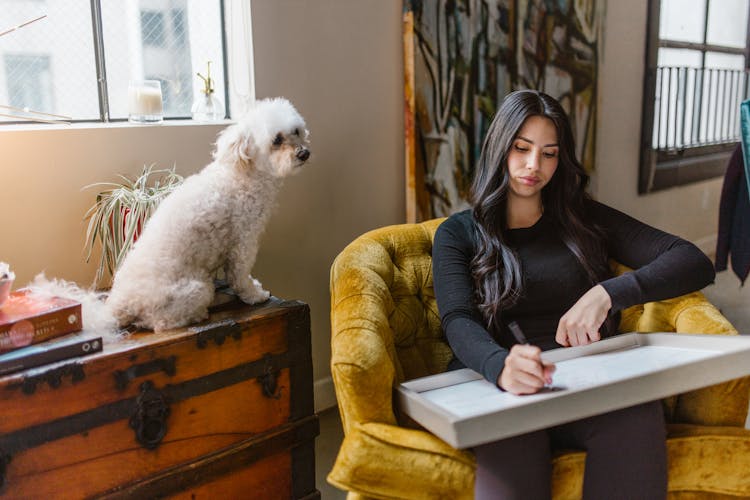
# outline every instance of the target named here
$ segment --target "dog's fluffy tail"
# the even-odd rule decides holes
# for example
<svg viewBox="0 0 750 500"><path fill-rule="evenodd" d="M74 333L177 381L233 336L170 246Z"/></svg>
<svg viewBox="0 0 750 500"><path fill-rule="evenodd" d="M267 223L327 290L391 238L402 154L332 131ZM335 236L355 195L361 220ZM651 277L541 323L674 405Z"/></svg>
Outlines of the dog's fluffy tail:
<svg viewBox="0 0 750 500"><path fill-rule="evenodd" d="M41 272L27 286L32 294L47 297L53 296L67 298L80 302L82 306L82 317L84 330L96 334L113 338L120 334L117 322L109 307L105 304L106 294L90 289L83 289L75 283L55 278L49 279Z"/></svg>

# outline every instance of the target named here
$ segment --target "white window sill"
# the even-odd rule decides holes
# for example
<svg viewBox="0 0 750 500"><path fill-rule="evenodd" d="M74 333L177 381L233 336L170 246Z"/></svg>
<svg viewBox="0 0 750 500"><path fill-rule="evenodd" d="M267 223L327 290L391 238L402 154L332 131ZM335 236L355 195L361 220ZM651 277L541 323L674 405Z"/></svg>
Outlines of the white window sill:
<svg viewBox="0 0 750 500"><path fill-rule="evenodd" d="M28 131L75 130L87 130L151 128L181 127L226 126L234 123L234 120L228 119L221 120L214 122L200 122L189 119L182 120L167 120L154 124L150 124L132 123L127 121L107 122L86 122L53 124L37 123L32 122L19 124L9 124L5 125L0 122L0 133L7 131Z"/></svg>

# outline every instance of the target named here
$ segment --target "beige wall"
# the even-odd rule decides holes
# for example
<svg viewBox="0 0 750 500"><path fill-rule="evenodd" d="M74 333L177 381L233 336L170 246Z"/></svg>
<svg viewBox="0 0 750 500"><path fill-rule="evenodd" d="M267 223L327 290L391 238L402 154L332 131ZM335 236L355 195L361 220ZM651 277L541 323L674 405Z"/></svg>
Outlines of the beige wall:
<svg viewBox="0 0 750 500"><path fill-rule="evenodd" d="M294 102L309 124L314 154L312 166L287 181L264 238L254 274L278 297L301 299L311 305L312 314L314 370L319 407L330 405L328 272L333 258L350 240L368 229L404 221L401 19L401 0L252 0L257 96L283 95ZM84 211L93 201L93 191L80 191L85 184L113 179L117 173L136 173L144 163L176 164L180 172L187 175L206 164L218 126L182 126L168 127L119 127L32 131L0 131L0 228L0 259L12 263L22 284L45 268L48 275L90 284L95 265L83 263ZM605 30L597 172L593 189L600 199L657 226L696 241L710 242L715 232L720 179L642 197L637 196L637 179L642 77L645 42L646 0L609 3Z"/></svg>
<svg viewBox="0 0 750 500"><path fill-rule="evenodd" d="M313 350L317 404L321 406L332 393L326 379L330 374L329 268L334 258L353 238L369 229L405 221L403 158L401 18L401 0L364 0L253 0L252 6L256 96L261 97L281 95L290 99L306 119L311 133L313 161L310 167L287 183L258 257L258 275L273 292L309 302L312 314Z"/></svg>
<svg viewBox="0 0 750 500"><path fill-rule="evenodd" d="M46 271L47 276L71 280L87 286L92 282L97 262L84 263L85 224L82 217L95 200L96 189L81 190L83 186L96 182L116 181L118 174L137 174L144 164L156 164L163 169L176 165L178 173L189 175L209 161L212 144L220 127L215 125L145 126L112 125L104 127L78 126L12 130L0 129L0 221L0 260L8 262L17 274L17 286L27 283L37 272Z"/></svg>

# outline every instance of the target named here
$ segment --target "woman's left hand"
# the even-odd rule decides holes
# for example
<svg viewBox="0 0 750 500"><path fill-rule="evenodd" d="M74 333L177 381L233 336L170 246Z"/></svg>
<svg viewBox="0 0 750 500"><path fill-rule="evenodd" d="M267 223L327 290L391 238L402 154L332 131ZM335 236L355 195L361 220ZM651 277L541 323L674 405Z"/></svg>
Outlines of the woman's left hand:
<svg viewBox="0 0 750 500"><path fill-rule="evenodd" d="M599 329L603 323L611 307L611 297L601 285L596 285L585 293L560 319L557 330L555 339L557 343L563 346L572 346L585 345L601 339Z"/></svg>

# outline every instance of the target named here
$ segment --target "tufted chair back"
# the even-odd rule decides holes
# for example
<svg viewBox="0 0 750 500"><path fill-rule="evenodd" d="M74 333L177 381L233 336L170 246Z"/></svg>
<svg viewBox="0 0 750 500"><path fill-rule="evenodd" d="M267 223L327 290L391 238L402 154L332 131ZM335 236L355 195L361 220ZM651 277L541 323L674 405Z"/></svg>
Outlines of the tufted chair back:
<svg viewBox="0 0 750 500"><path fill-rule="evenodd" d="M332 328L336 339L332 345L332 364L335 378L342 375L337 363L344 362L348 371L357 353L358 337L368 337L372 342L369 349L358 360L366 364L377 363L381 371L377 386L385 389L383 382L388 381L392 385L407 380L445 371L452 354L442 334L439 315L433 290L431 263L432 240L442 218L419 224L398 226L399 231L391 231L387 228L372 231L358 238L345 249L332 265L331 278ZM387 415L383 414L383 421L393 422L392 408L388 408ZM379 352L370 352L376 345ZM388 387L387 400L392 396ZM346 415L345 425L351 423ZM352 416L360 414L356 410Z"/></svg>
<svg viewBox="0 0 750 500"><path fill-rule="evenodd" d="M357 238L342 251L332 264L331 275L332 375L345 435L335 466L328 477L330 483L350 491L349 500L369 498L472 498L475 463L470 452L454 449L430 433L415 427L394 410L392 388L403 381L445 371L452 354L442 335L433 288L431 265L432 240L442 218L418 224L404 224L376 229ZM750 433L742 429L747 415L750 381L747 377L664 400L668 419L674 425L675 438L668 441L670 466L670 491L699 492L688 498L703 498L702 492L750 496L750 462ZM698 292L681 297L630 308L622 313L620 331L738 334L731 324ZM553 464L553 498L579 498L582 484L584 452L570 452L556 457ZM748 467L730 470L722 457L727 450L737 450L739 445L747 448L733 456ZM628 269L613 263L618 274Z"/></svg>
<svg viewBox="0 0 750 500"><path fill-rule="evenodd" d="M383 255L374 257L386 263L386 268L373 269L378 274L372 277L373 281L383 281L375 288L386 293L381 297L386 306L389 330L391 334L396 356L392 359L395 370L395 383L445 371L452 354L442 334L439 314L433 289L431 262L432 241L440 220L412 226L408 230L392 234L383 246L373 251L382 251Z"/></svg>

